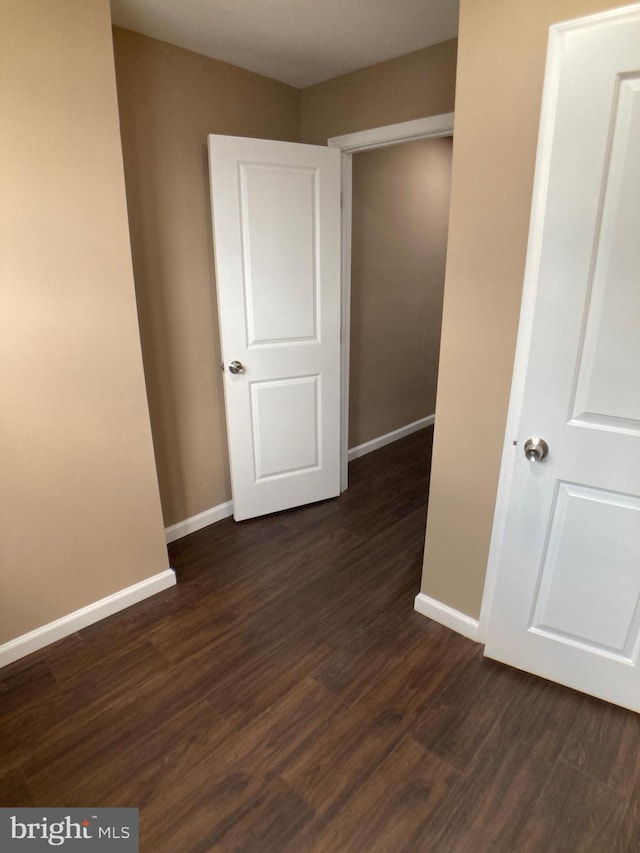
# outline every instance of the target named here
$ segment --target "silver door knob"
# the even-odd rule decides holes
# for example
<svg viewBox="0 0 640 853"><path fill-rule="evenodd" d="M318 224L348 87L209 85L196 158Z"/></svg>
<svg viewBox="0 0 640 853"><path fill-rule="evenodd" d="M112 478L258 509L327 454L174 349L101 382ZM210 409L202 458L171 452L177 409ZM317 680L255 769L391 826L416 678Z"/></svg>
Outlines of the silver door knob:
<svg viewBox="0 0 640 853"><path fill-rule="evenodd" d="M549 448L545 440L539 437L533 437L526 440L524 447L524 452L526 457L529 461L536 462L542 461L548 454Z"/></svg>
<svg viewBox="0 0 640 853"><path fill-rule="evenodd" d="M240 362L236 360L232 360L228 366L229 372L235 375L244 373L245 369L244 365Z"/></svg>

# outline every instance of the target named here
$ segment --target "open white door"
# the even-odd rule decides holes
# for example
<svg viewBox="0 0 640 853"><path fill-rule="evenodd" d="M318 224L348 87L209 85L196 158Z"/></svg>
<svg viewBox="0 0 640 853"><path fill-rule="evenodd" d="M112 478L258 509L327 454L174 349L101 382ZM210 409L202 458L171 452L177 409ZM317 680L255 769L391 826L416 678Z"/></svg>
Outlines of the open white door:
<svg viewBox="0 0 640 853"><path fill-rule="evenodd" d="M235 520L244 519L336 496L340 487L340 152L323 147L245 138L213 135L208 136L217 287L227 425Z"/></svg>
<svg viewBox="0 0 640 853"><path fill-rule="evenodd" d="M503 523L498 508L492 546L498 563L487 589L490 611L486 639L486 655L640 712L640 301L640 4L551 28L521 326L501 486ZM525 454L527 440L538 436L548 443L548 456L540 442Z"/></svg>

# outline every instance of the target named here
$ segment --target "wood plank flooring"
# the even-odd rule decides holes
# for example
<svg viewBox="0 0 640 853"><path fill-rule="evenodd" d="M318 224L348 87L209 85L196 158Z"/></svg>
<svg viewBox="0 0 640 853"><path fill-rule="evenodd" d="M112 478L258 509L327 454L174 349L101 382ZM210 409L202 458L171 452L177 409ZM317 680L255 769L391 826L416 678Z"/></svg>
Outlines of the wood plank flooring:
<svg viewBox="0 0 640 853"><path fill-rule="evenodd" d="M351 487L341 498L238 525L228 519L173 544L169 550L179 585L0 671L0 806L139 806L143 853L182 853L213 850L288 853L326 852L531 853L640 851L640 716L482 658L481 647L412 611L419 585L429 476L431 432L430 428L353 462L350 467Z"/></svg>

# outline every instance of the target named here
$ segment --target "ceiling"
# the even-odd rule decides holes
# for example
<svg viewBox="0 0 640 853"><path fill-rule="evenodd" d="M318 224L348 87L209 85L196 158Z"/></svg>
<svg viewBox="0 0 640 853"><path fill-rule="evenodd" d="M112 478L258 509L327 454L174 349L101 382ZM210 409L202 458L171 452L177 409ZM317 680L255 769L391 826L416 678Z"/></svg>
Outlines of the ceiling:
<svg viewBox="0 0 640 853"><path fill-rule="evenodd" d="M241 67L300 88L427 46L457 37L459 0L111 0L112 16L114 24Z"/></svg>

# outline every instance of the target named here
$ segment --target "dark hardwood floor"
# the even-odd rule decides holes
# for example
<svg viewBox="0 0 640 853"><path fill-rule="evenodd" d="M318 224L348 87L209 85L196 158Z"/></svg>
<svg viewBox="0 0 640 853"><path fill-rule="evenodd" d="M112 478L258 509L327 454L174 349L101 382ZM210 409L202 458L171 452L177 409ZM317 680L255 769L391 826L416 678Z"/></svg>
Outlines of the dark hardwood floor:
<svg viewBox="0 0 640 853"><path fill-rule="evenodd" d="M484 659L480 646L412 612L420 578L432 433L428 429L351 463L351 488L339 499L240 524L228 519L173 544L169 552L180 581L176 587L70 637L0 672L0 806L139 806L143 853L202 851L273 851L491 853L582 851L612 853L640 850L640 716Z"/></svg>

